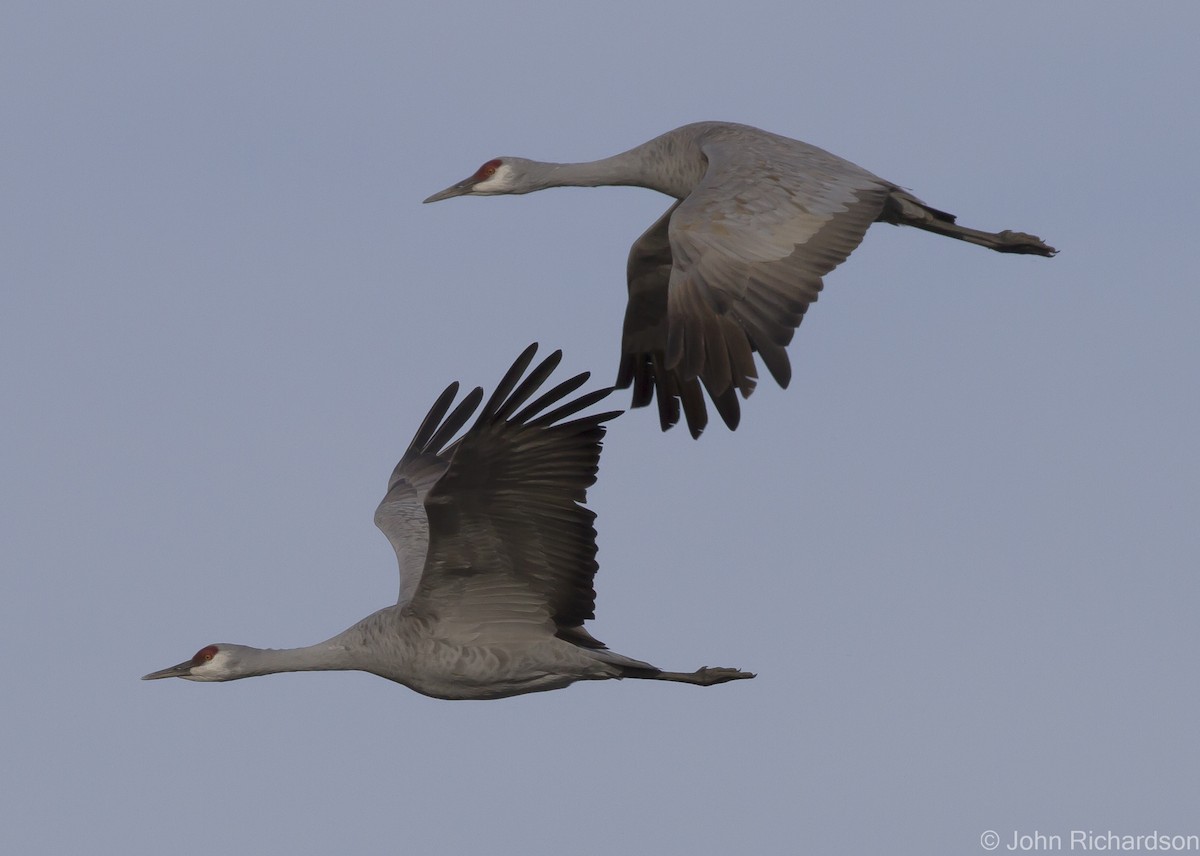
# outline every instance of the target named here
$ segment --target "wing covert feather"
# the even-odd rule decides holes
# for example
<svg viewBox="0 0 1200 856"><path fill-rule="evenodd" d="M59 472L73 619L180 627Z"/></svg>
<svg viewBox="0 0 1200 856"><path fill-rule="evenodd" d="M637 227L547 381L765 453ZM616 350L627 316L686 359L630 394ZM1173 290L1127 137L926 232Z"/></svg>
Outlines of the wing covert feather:
<svg viewBox="0 0 1200 856"><path fill-rule="evenodd" d="M855 165L814 146L748 127L718 125L705 130L697 142L708 166L692 193L674 205L633 244L627 269L629 292L617 386L633 386L633 406L644 406L657 393L663 430L678 422L681 405L693 436L698 436L707 422L701 385L731 429L736 427L740 413L735 391L748 398L758 379L752 355L756 351L779 386L787 387L792 373L786 350L809 305L817 300L824 276L851 253L880 214L893 185Z"/></svg>
<svg viewBox="0 0 1200 856"><path fill-rule="evenodd" d="M670 367L707 378L714 389L726 388L725 356L740 328L757 351L773 351L766 363L781 386L786 386L791 372L783 349L822 288L822 277L839 264L858 246L871 223L877 219L893 185L850 163L810 145L764 133L745 139L727 139L719 134L700 146L709 163L705 176L670 218L669 237L673 263L668 290L669 339L666 356ZM734 325L713 325L705 316L733 319Z"/></svg>

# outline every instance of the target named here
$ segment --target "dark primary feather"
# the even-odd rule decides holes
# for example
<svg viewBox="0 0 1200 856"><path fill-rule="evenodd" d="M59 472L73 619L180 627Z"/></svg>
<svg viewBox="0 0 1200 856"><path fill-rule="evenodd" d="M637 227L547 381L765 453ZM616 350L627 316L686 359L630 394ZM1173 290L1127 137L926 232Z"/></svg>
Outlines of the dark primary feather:
<svg viewBox="0 0 1200 856"><path fill-rule="evenodd" d="M668 311L668 288L673 261L667 231L671 215L680 203L676 203L632 245L627 267L628 299L622 338L622 356L615 385L619 388L633 387L632 407L646 406L657 396L661 428L665 430L678 422L682 411L692 436L697 438L707 425L707 413L701 379L697 377L686 378L679 372L666 369L666 354L669 330ZM738 425L740 414L735 389L729 388L722 393L709 392L722 418L731 429ZM751 360L751 377L743 381L740 387L746 396L753 388L753 364Z"/></svg>
<svg viewBox="0 0 1200 856"><path fill-rule="evenodd" d="M382 516L393 497L406 505L406 518L391 507L390 521L412 520L413 500L419 500L428 534L423 567L416 582L403 584L413 609L438 609L441 597L470 577L503 577L520 583L540 596L557 626L567 631L593 616L595 594L591 584L597 569L593 512L583 506L587 489L595 480L605 423L620 414L618 410L569 419L607 396L612 389L601 389L564 401L588 379L586 372L562 382L525 405L542 388L562 358L557 350L527 373L537 347L531 345L505 375L464 436L444 449L440 448L466 421L483 396L478 389L439 428L438 421L447 411L456 389L448 389L434 406L393 478L393 488L379 509ZM398 532L391 526L384 530L394 544L400 539L407 550L413 542L411 531ZM585 633L572 635L573 641L597 646ZM422 492L431 471L437 476Z"/></svg>

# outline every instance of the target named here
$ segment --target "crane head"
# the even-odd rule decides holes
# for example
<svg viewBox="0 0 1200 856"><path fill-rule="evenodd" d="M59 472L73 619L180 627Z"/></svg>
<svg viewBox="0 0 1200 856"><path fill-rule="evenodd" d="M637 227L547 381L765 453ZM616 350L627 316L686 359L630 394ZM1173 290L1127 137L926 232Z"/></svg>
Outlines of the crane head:
<svg viewBox="0 0 1200 856"><path fill-rule="evenodd" d="M494 195L526 193L541 187L527 184L522 180L527 173L522 167L526 164L533 163L519 158L505 157L491 159L483 164L469 177L425 199L425 204L463 195Z"/></svg>
<svg viewBox="0 0 1200 856"><path fill-rule="evenodd" d="M223 681L246 676L238 672L236 650L242 646L211 644L199 650L191 659L172 667L144 675L142 680L152 680L175 677L196 681Z"/></svg>

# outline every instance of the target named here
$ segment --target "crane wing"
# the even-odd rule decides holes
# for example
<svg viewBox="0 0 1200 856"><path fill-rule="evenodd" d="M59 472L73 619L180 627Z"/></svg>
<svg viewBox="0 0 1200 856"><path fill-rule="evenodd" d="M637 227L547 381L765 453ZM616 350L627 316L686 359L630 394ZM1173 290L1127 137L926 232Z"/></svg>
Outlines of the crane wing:
<svg viewBox="0 0 1200 856"><path fill-rule="evenodd" d="M666 352L668 341L668 292L673 261L668 232L671 217L681 203L676 202L632 246L627 266L628 298L622 337L622 352L616 388L633 387L632 407L647 406L657 396L661 428L666 430L678 422L682 411L693 437L698 437L707 425L708 416L700 377L687 377L666 367ZM730 429L736 429L740 419L740 410L735 389L731 386L722 393L708 391L719 413ZM751 375L748 388L743 387L743 394L748 395L753 386L753 362L751 357L749 364Z"/></svg>
<svg viewBox="0 0 1200 856"><path fill-rule="evenodd" d="M427 530L423 568L417 581L401 586L411 594L401 602L424 614L466 616L488 626L552 619L559 633L590 640L579 626L594 613L593 577L597 569L593 512L583 506L587 488L595 482L605 422L619 415L620 410L567 419L609 395L610 389L598 390L558 404L588 380L586 372L562 382L527 405L562 359L557 350L522 378L536 351L536 344L525 351L506 374L465 435L442 451L431 440L422 454L436 457L438 473L422 496ZM439 429L434 440L446 440L468 418L464 415L452 432Z"/></svg>
<svg viewBox="0 0 1200 856"><path fill-rule="evenodd" d="M644 404L651 376L660 397L660 416L664 429L678 417L679 404L662 405L664 391L680 400L694 437L707 417L692 417L704 403L688 405L688 396L698 397L697 378L730 428L736 427L739 413L735 389L745 397L754 390L757 374L752 354L757 352L776 381L786 388L792 372L785 349L810 304L818 299L823 276L847 258L877 218L894 186L849 162L813 146L753 129L727 126L710 132L699 144L709 166L693 192L675 206L635 243L629 266L630 305L627 312L620 381L635 383L635 404L640 382Z"/></svg>
<svg viewBox="0 0 1200 856"><path fill-rule="evenodd" d="M411 600L420 581L428 552L429 526L424 504L427 495L449 466L449 459L444 452L445 447L471 416L482 400L483 390L477 387L471 391L448 417L447 413L459 390L459 384L455 381L444 390L426 416L389 480L388 489L375 514L375 523L388 539L396 553L400 570L400 587L399 604L405 604Z"/></svg>

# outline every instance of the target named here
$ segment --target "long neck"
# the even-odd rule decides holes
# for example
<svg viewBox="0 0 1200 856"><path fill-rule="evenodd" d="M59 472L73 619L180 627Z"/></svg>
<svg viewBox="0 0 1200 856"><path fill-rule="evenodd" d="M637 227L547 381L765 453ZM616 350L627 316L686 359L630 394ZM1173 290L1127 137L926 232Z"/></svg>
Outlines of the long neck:
<svg viewBox="0 0 1200 856"><path fill-rule="evenodd" d="M283 649L248 649L242 652L240 658L242 668L247 671L246 677L284 672L324 670L347 670L359 668L352 649L339 636L311 646Z"/></svg>
<svg viewBox="0 0 1200 856"><path fill-rule="evenodd" d="M542 163L543 175L546 186L639 186L655 189L652 175L647 174L644 163L630 156L633 152L627 152L615 156L595 161L574 163Z"/></svg>
<svg viewBox="0 0 1200 856"><path fill-rule="evenodd" d="M682 199L692 191L703 175L707 163L698 150L681 151L679 146L673 145L668 148L663 140L655 139L623 153L595 161L576 163L539 163L539 183L544 187L569 186L584 186L588 187L618 185L646 187Z"/></svg>

